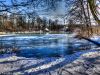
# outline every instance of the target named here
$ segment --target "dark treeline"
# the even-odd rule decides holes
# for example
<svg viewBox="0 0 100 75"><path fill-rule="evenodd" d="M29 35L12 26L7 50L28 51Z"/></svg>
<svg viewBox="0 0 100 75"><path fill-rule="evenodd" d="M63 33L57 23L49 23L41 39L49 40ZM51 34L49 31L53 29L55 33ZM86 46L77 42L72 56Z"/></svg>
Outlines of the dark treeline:
<svg viewBox="0 0 100 75"><path fill-rule="evenodd" d="M59 20L55 20L47 19L44 17L42 18L38 16L34 17L30 17L26 18L28 17L24 15L18 15L20 14L16 15L10 14L9 16L6 14L2 15L0 17L0 31L6 31L11 32L16 31L14 32L21 31L40 31L38 30L46 31L50 30L54 31L59 30L64 27L62 26L64 25L59 24L58 21Z"/></svg>

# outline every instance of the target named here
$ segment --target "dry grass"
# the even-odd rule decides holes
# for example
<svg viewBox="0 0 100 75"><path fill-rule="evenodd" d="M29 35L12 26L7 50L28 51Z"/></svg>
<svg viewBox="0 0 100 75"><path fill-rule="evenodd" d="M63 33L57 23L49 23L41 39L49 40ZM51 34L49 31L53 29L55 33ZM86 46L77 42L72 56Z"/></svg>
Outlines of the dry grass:
<svg viewBox="0 0 100 75"><path fill-rule="evenodd" d="M92 36L96 36L94 35L100 36L100 26L93 26L90 28L84 28L80 30L82 31L78 33L79 36L88 37L88 38Z"/></svg>

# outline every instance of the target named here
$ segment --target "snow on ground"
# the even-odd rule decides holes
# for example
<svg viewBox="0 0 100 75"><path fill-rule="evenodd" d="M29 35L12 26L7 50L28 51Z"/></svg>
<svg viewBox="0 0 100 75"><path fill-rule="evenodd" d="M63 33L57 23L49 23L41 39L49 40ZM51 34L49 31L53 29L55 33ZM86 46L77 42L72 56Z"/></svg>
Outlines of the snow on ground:
<svg viewBox="0 0 100 75"><path fill-rule="evenodd" d="M31 58L19 57L14 54L15 55L9 55L11 56L7 55L1 57L3 58L0 57L0 73L13 75L20 75L18 74L25 75L47 75L51 73L51 75L99 75L100 73L100 50L91 50L89 51L78 52L76 53L71 55L63 56L65 57L53 58L55 57L49 58L43 58L39 59L35 58Z"/></svg>
<svg viewBox="0 0 100 75"><path fill-rule="evenodd" d="M97 35L93 36L89 39L93 39L92 40L100 42L100 36L95 36Z"/></svg>
<svg viewBox="0 0 100 75"><path fill-rule="evenodd" d="M66 70L67 72L65 73L68 73L64 75L71 75L69 74L75 75L73 74L78 75L100 75L100 50L99 52L97 51L94 52L89 52L84 54L79 57L79 59L75 60L75 61L65 66L64 69L67 68Z"/></svg>
<svg viewBox="0 0 100 75"><path fill-rule="evenodd" d="M16 54L10 54L0 55L0 74L13 75L100 75L100 48L96 49L86 51L78 52L74 54L70 55L67 55L63 57L50 57L38 59L36 58L28 58L16 56ZM47 35L44 36L39 38L43 38L47 39L45 38L49 39L47 38L50 37L50 39L56 37L63 38L61 37L66 37L67 39L68 35L59 36L58 34L53 36L48 34ZM25 36L23 37L16 37L16 39L25 39L30 38L29 37L25 37ZM77 41L77 39L73 39L72 42L80 42L84 40ZM98 37L93 37L90 39L97 40ZM34 37L35 38L37 39L37 35L36 37ZM32 37L29 39L34 38ZM12 39L10 38L9 38L10 40ZM7 37L3 38L4 39ZM48 37L46 36L48 35L48 36ZM69 37L71 37L70 35Z"/></svg>

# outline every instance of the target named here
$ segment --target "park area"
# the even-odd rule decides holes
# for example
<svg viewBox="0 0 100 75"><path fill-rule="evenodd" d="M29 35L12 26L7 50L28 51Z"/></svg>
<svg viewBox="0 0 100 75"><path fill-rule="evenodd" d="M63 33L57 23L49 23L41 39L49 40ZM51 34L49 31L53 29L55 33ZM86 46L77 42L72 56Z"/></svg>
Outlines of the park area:
<svg viewBox="0 0 100 75"><path fill-rule="evenodd" d="M0 0L0 75L100 75L100 0Z"/></svg>

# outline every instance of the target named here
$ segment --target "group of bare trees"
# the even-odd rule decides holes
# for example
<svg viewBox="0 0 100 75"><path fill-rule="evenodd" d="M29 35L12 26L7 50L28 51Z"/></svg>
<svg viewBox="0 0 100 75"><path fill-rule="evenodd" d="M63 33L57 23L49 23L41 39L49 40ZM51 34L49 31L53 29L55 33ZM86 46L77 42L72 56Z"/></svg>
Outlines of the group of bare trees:
<svg viewBox="0 0 100 75"><path fill-rule="evenodd" d="M89 5L87 1L85 0L75 0L73 3L73 5L71 9L69 10L69 14L68 12L70 18L69 19L69 24L71 25L77 24L81 25L81 27L83 30L83 32L85 28L86 30L90 29L91 25L91 20L90 15L91 17L90 12ZM70 21L71 21L71 22L70 23ZM72 24L72 23L73 23L74 24ZM73 25L73 27L74 27L74 26ZM89 34L89 33L88 32L88 34Z"/></svg>
<svg viewBox="0 0 100 75"><path fill-rule="evenodd" d="M98 24L98 25L100 24L100 20L99 20L100 18L97 16L100 16L100 12L97 9L99 3L100 5L100 0L8 0L11 2L7 4L7 0L2 0L4 1L0 1L0 18L1 16L0 20L3 16L3 20L1 21L6 22L4 21L8 19L6 18L10 16L5 16L4 13L7 13L11 15L12 16L12 20L10 20L14 22L11 24L16 24L14 25L9 29L14 28L13 30L18 30L16 29L22 30L23 27L23 30L28 28L32 30L31 28L35 25L34 23L37 19L37 25L40 25L40 29L41 29L45 28L47 24L46 24L47 22L45 18L41 19L38 14L38 12L42 11L42 12L46 11L45 12L55 11L59 5L58 1L59 2L64 1L66 4L67 13L65 15L66 19L70 21L73 21L74 24L78 24L76 23L83 24L87 29L91 28L92 23L91 16L93 16L93 18ZM16 27L19 27L15 29L14 27L18 26ZM16 19L17 21L17 22L15 21ZM6 27L7 29L7 26Z"/></svg>
<svg viewBox="0 0 100 75"><path fill-rule="evenodd" d="M100 20L99 15L100 17L100 13L99 9L97 9L100 5L100 0L74 0L71 2L72 6L71 9L70 9L68 14L69 18L68 16L69 22L70 23L70 21L73 21L71 23L73 23L74 26L74 24L78 24L81 25L82 30L83 32L87 31L86 34L90 36L93 34L93 24L96 24L94 25L99 26L100 24ZM71 25L72 25L72 24L69 24Z"/></svg>
<svg viewBox="0 0 100 75"><path fill-rule="evenodd" d="M0 1L0 7L1 5L0 10L0 31L25 31L30 30L28 31L37 30L45 30L45 28L48 28L52 30L51 28L55 29L53 28L57 29L57 26L55 25L58 25L57 20L53 21L54 20L47 20L45 17L41 18L38 13L41 10L41 11L45 11L45 12L53 10L57 9L56 8L57 2L62 0L55 1L53 0L23 0L25 1L21 0L9 0L10 2L10 4L7 4L7 0L3 1ZM40 9L40 10L36 10L39 9Z"/></svg>
<svg viewBox="0 0 100 75"><path fill-rule="evenodd" d="M19 15L15 15L11 14L10 16L6 15L7 18L4 18L4 16L1 16L0 19L0 31L12 32L27 31L40 31L38 30L46 31L46 27L48 30L57 30L58 28L58 31L61 27L60 26L60 23L59 25L57 20L54 21L50 19L48 19L44 17L42 18L38 16L36 17L30 17L23 15L25 16L21 15L17 14Z"/></svg>

